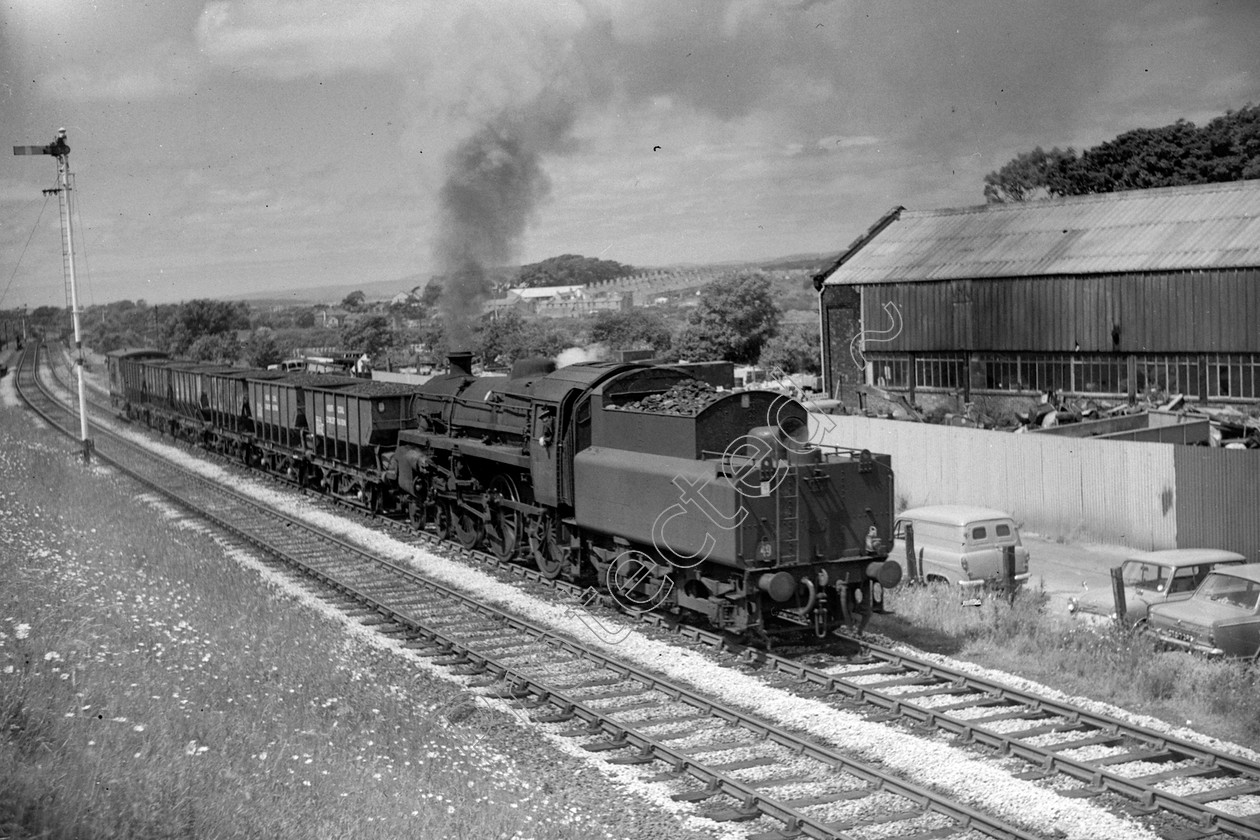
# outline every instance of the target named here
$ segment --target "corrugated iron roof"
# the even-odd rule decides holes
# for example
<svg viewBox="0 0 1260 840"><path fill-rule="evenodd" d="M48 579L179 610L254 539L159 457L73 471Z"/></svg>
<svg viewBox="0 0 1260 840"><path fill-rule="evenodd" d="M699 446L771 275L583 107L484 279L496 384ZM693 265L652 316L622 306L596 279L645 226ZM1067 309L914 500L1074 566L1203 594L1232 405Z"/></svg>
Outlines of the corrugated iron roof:
<svg viewBox="0 0 1260 840"><path fill-rule="evenodd" d="M1198 186L1139 190L1050 200L928 211L905 211L863 245L861 238L826 277L826 285L862 284L984 278L1077 275L1123 272L1260 267L1260 179Z"/></svg>

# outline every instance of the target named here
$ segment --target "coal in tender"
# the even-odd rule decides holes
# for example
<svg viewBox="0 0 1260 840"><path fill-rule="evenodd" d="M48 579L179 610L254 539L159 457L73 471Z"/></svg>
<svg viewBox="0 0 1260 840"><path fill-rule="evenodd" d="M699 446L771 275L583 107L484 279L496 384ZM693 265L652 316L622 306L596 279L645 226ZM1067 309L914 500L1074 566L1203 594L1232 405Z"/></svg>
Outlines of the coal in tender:
<svg viewBox="0 0 1260 840"><path fill-rule="evenodd" d="M647 396L615 407L621 410L692 416L696 415L721 397L712 384L699 380L691 380L677 383L664 392Z"/></svg>

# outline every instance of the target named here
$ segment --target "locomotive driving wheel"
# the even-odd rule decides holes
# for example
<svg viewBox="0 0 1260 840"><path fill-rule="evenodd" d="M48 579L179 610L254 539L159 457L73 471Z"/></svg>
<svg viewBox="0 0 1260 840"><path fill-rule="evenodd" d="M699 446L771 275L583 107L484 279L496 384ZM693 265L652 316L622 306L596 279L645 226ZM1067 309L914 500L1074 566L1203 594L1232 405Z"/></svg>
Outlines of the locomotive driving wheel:
<svg viewBox="0 0 1260 840"><path fill-rule="evenodd" d="M443 499L436 504L435 518L434 518L436 534L442 540L450 539L454 533L453 522L452 502Z"/></svg>
<svg viewBox="0 0 1260 840"><path fill-rule="evenodd" d="M561 545L558 521L550 514L529 515L527 531L530 555L540 572L548 579L555 579L559 577L567 564L567 550Z"/></svg>
<svg viewBox="0 0 1260 840"><path fill-rule="evenodd" d="M483 521L475 513L463 504L455 503L451 509L452 518L453 536L462 547L471 550L478 546L485 537L485 527Z"/></svg>
<svg viewBox="0 0 1260 840"><path fill-rule="evenodd" d="M427 525L436 518L434 508L428 497L428 486L422 479L415 479L408 503L408 521L412 528L418 532L424 531Z"/></svg>
<svg viewBox="0 0 1260 840"><path fill-rule="evenodd" d="M492 500L491 517L487 525L485 534L487 546L500 561L506 562L516 554L521 544L521 536L523 529L522 514L517 510L499 506L493 502L509 501L519 502L519 494L515 483L509 475L498 474L490 482L487 495Z"/></svg>

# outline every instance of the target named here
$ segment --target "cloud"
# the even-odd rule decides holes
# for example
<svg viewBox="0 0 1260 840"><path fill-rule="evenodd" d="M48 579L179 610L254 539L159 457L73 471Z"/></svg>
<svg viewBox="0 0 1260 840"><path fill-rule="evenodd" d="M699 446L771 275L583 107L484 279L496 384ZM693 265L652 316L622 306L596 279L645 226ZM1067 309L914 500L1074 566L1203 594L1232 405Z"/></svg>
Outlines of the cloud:
<svg viewBox="0 0 1260 840"><path fill-rule="evenodd" d="M94 64L69 62L41 74L38 85L61 101L78 102L106 101L111 102L136 102L151 101L170 96L187 94L195 89L201 73L198 57L185 45L172 41L164 41L138 52L95 57Z"/></svg>
<svg viewBox="0 0 1260 840"><path fill-rule="evenodd" d="M418 13L414 4L395 2L354 3L292 0L237 0L207 3L195 27L196 43L206 58L217 64L277 79L289 79L347 71L382 71L396 60L392 40L399 28L415 24Z"/></svg>

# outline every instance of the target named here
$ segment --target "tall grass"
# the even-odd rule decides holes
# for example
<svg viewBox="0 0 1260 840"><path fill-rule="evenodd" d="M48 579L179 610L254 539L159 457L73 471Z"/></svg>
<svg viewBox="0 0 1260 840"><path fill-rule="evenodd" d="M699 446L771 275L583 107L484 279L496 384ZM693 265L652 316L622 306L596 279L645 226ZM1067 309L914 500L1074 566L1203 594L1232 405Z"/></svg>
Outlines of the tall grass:
<svg viewBox="0 0 1260 840"><path fill-rule="evenodd" d="M129 485L102 470L85 470L68 447L29 442L29 425L19 437L0 427L0 836L69 838L272 837L574 838L605 837L604 821L617 819L593 810L573 771L525 740L518 759L503 756L512 720L471 705L455 686L428 678L396 655L348 637L342 626L307 609L295 609L278 590L268 591L256 573L232 561L208 534L177 526L134 497Z"/></svg>
<svg viewBox="0 0 1260 840"><path fill-rule="evenodd" d="M940 586L899 588L888 593L887 605L894 614L873 628L911 644L1024 676L1066 691L1152 715L1260 750L1260 670L1246 662L1212 661L1176 652L1159 652L1148 639L1118 626L1050 612L1045 592L1034 588L1021 593L1011 604L1001 597L985 599L979 607L963 605L956 590Z"/></svg>

